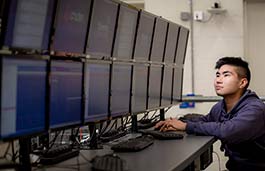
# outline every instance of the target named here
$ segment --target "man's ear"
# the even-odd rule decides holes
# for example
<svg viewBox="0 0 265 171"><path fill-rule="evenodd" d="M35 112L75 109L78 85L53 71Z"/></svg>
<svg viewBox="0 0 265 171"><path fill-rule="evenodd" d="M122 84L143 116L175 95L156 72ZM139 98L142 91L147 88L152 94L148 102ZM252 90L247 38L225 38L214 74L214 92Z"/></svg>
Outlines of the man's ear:
<svg viewBox="0 0 265 171"><path fill-rule="evenodd" d="M247 78L243 78L241 79L240 88L245 88L247 86L248 82Z"/></svg>

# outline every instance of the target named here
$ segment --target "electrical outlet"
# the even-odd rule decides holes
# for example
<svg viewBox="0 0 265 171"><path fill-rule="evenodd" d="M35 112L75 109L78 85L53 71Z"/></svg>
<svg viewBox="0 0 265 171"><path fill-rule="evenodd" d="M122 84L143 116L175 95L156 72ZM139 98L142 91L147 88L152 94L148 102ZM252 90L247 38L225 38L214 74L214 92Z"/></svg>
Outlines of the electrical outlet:
<svg viewBox="0 0 265 171"><path fill-rule="evenodd" d="M203 11L194 11L194 20L199 21L203 21L204 17L204 15Z"/></svg>

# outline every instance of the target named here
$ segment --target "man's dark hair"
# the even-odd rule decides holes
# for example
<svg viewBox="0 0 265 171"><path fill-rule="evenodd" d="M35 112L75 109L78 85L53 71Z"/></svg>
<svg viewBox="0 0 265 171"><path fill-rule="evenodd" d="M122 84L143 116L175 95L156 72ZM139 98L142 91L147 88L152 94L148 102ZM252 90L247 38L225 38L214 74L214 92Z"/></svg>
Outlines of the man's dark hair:
<svg viewBox="0 0 265 171"><path fill-rule="evenodd" d="M251 76L250 70L248 66L248 62L247 62L243 60L239 57L224 57L220 59L216 62L215 69L219 69L224 65L230 65L235 66L239 68L237 72L240 77L242 78L246 78L248 81L248 83L246 87L247 88L250 82Z"/></svg>

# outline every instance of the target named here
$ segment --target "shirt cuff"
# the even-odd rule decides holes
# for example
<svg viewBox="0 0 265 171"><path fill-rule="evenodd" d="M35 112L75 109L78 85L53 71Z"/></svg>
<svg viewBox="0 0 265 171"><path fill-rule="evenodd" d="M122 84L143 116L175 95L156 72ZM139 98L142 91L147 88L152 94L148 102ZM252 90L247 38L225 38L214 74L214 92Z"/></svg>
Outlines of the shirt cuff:
<svg viewBox="0 0 265 171"><path fill-rule="evenodd" d="M186 128L186 132L189 134L194 134L195 133L196 123L188 121L185 123L187 123Z"/></svg>

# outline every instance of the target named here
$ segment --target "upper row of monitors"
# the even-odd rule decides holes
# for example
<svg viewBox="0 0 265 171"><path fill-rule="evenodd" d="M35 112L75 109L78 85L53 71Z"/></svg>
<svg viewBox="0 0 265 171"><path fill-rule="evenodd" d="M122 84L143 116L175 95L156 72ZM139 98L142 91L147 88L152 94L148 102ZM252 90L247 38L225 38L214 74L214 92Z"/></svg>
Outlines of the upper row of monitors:
<svg viewBox="0 0 265 171"><path fill-rule="evenodd" d="M86 54L93 58L112 57L121 60L127 60L161 62L183 64L185 55L189 30L176 24L142 10L139 10L125 3L109 0L14 0L6 0L2 2L2 30L1 34L2 45L14 48L44 50L49 50L57 52L61 52L79 54Z"/></svg>
<svg viewBox="0 0 265 171"><path fill-rule="evenodd" d="M1 56L0 60L1 70L0 94L1 99L0 126L0 139L5 139L21 137L44 131L50 129L60 129L82 124L83 123L94 122L107 119L110 117L118 117L126 115L130 113L135 114L143 112L147 110L153 110L166 107L181 100L182 78L183 68L158 65L149 66L145 64L136 64L112 63L109 61L98 62L90 61L83 62L79 61L52 59L52 60L21 56L16 55L10 56Z"/></svg>

